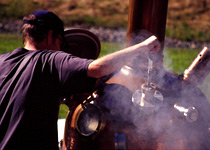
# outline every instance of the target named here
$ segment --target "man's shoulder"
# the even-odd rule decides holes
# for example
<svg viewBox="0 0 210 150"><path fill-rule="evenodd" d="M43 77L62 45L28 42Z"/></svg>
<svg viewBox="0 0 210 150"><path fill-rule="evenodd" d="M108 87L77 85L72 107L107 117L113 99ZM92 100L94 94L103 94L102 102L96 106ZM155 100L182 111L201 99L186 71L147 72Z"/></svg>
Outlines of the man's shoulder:
<svg viewBox="0 0 210 150"><path fill-rule="evenodd" d="M10 52L2 53L0 55L1 60L2 59L9 56L14 54L20 51L22 51L22 49L24 48L21 47L17 48L14 50Z"/></svg>

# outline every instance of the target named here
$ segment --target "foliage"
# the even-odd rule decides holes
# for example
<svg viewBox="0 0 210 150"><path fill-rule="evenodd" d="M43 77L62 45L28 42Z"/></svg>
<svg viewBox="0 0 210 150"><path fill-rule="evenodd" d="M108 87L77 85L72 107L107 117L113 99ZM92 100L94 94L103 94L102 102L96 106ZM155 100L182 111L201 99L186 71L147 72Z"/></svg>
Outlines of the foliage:
<svg viewBox="0 0 210 150"><path fill-rule="evenodd" d="M54 12L60 16L64 21L67 26L81 25L88 26L100 26L110 28L124 28L127 26L128 14L129 0L52 0L48 1L40 0L0 0L0 22L7 21L13 19L21 18L27 14L38 9L43 9L50 10ZM185 41L193 41L210 42L209 18L210 12L210 0L170 0L168 4L167 25L166 32L166 36Z"/></svg>
<svg viewBox="0 0 210 150"><path fill-rule="evenodd" d="M92 26L104 26L105 23L103 19L98 17L92 17L87 15L83 16L76 15L74 16L68 16L64 19L62 20L64 20L64 24L76 25L79 24L87 27Z"/></svg>
<svg viewBox="0 0 210 150"><path fill-rule="evenodd" d="M181 40L184 41L197 41L201 42L210 41L210 35L209 37L210 33L209 30L205 31L202 31L198 29L195 29L187 24L186 22L182 22L181 25L173 25L177 27L175 27L171 29L172 28L167 28L166 31L166 36L171 37L175 39Z"/></svg>
<svg viewBox="0 0 210 150"><path fill-rule="evenodd" d="M0 21L2 21L8 19L17 19L17 18L21 19L30 12L35 11L38 7L38 3L36 3L31 0L11 0L13 1L8 1L8 3L3 4L5 5L0 5L1 10L0 13Z"/></svg>

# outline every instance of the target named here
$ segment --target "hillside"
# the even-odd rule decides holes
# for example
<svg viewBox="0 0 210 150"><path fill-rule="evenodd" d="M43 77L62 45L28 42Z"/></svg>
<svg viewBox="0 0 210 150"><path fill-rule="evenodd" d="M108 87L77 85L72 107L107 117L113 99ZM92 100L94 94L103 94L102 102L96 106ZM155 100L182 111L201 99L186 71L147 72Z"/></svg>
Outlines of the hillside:
<svg viewBox="0 0 210 150"><path fill-rule="evenodd" d="M210 41L210 0L169 0L168 12L167 17L167 27L168 31L167 35L170 36L187 41L191 40L189 39L194 39L198 41Z"/></svg>
<svg viewBox="0 0 210 150"><path fill-rule="evenodd" d="M0 0L0 21L4 22L10 19L14 19L21 18L26 14L32 11L39 9L47 9L53 11L61 17L64 21L66 25L75 26L73 25L94 26L100 26L108 28L125 28L125 30L127 26L128 12L129 0L47 0L49 1L41 0ZM173 38L186 41L192 41L190 40L201 41L210 41L210 4L210 0L169 0L167 20L167 26L166 35Z"/></svg>

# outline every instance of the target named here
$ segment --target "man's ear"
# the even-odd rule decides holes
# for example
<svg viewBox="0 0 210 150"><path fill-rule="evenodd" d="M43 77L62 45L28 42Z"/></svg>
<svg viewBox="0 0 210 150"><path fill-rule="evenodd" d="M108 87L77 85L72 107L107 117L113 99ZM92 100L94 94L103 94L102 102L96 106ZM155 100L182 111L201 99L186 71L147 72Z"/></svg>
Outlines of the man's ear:
<svg viewBox="0 0 210 150"><path fill-rule="evenodd" d="M47 41L46 41L48 45L54 44L53 43L53 31L51 30L49 30L47 37Z"/></svg>

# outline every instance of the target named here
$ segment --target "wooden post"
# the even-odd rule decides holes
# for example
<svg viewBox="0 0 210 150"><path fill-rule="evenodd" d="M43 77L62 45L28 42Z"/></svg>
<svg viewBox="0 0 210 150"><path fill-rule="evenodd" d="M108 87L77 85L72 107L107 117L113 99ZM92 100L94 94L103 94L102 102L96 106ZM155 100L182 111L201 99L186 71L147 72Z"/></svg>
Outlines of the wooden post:
<svg viewBox="0 0 210 150"><path fill-rule="evenodd" d="M127 30L127 46L130 46L137 43L141 42L141 36L148 36L151 34L157 36L161 44L162 50L164 46L165 29L166 25L167 12L168 4L168 0L130 0L129 3L128 25Z"/></svg>

